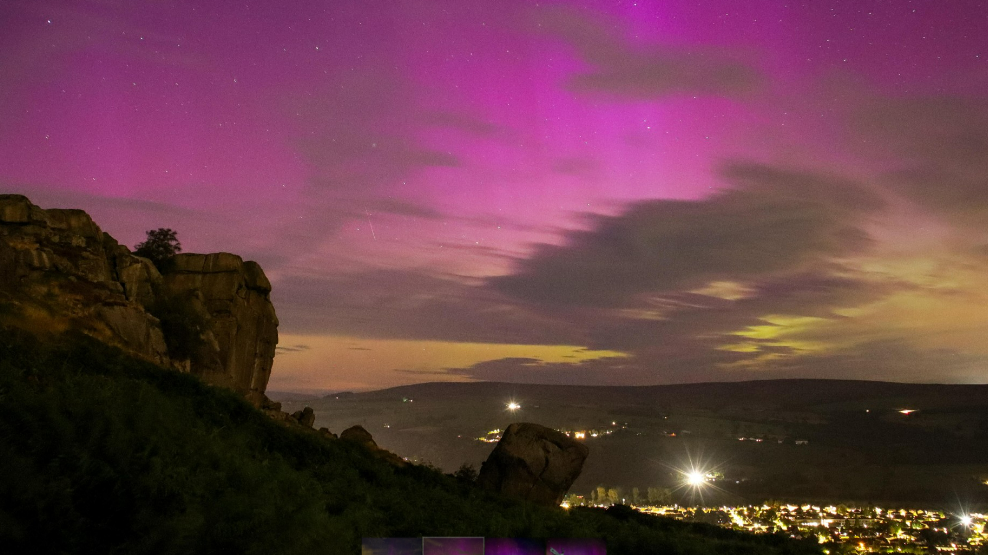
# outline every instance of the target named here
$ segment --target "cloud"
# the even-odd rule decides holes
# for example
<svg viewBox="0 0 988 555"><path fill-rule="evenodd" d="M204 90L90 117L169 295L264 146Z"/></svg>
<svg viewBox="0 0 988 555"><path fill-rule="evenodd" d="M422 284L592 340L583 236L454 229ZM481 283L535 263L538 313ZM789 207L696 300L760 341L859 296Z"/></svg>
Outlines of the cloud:
<svg viewBox="0 0 988 555"><path fill-rule="evenodd" d="M793 357L788 347L767 347L755 356L712 350L693 350L691 356L660 358L649 352L625 358L614 357L594 359L578 362L545 362L537 359L515 357L490 360L459 368L447 368L443 373L473 380L518 383L606 385L646 385L672 383L694 383L720 381L743 381L755 379L818 378L937 383L947 380L964 383L979 383L983 381L983 368L988 362L988 356L974 355L951 349L916 349L905 339L885 339L864 342L820 353L803 353Z"/></svg>
<svg viewBox="0 0 988 555"><path fill-rule="evenodd" d="M431 220L438 220L444 217L442 213L435 209L424 205L393 198L387 198L383 199L372 199L364 204L367 210L395 215Z"/></svg>
<svg viewBox="0 0 988 555"><path fill-rule="evenodd" d="M567 157L558 159L553 162L552 167L553 171L563 174L570 175L592 177L601 173L601 165L596 159L586 156L575 156L573 157Z"/></svg>
<svg viewBox="0 0 988 555"><path fill-rule="evenodd" d="M651 385L667 383L691 383L713 381L737 381L763 377L763 373L729 371L719 366L717 362L731 362L742 359L737 354L713 350L682 352L678 357L664 357L645 352L626 357L605 357L573 362L547 362L533 358L513 357L484 361L465 367L445 369L445 374L481 381L550 384L616 385Z"/></svg>
<svg viewBox="0 0 988 555"><path fill-rule="evenodd" d="M315 190L361 194L390 189L413 176L417 170L432 167L457 167L461 163L459 157L450 151L429 146L419 135L424 124L418 116L421 109L413 85L393 71L387 71L368 62L364 67L336 75L331 84L315 95L297 97L287 111L299 124L296 142L313 175L312 184Z"/></svg>
<svg viewBox="0 0 988 555"><path fill-rule="evenodd" d="M309 350L310 346L302 344L291 346L276 346L276 352L279 353L302 352Z"/></svg>
<svg viewBox="0 0 988 555"><path fill-rule="evenodd" d="M879 329L887 304L910 303L905 297L929 295L894 272L875 271L883 253L866 231L888 208L874 186L826 173L737 161L723 167L720 174L733 186L701 201L656 200L633 203L616 216L591 216L588 229L566 232L560 245L540 245L508 275L487 279L486 286L549 318L567 322L583 333L588 348L628 353L627 359L589 363L544 363L536 361L502 360L450 371L466 378L517 381L611 383L666 383L815 375L802 369L800 360L811 360L820 373L831 353L840 361L872 352L861 345L894 339L910 345L910 329Z"/></svg>
<svg viewBox="0 0 988 555"><path fill-rule="evenodd" d="M859 379L910 382L942 383L946 381L965 383L984 383L984 367L988 362L988 356L971 354L959 350L943 348L937 349L915 348L906 338L878 340L863 342L850 347L830 352L805 356L798 359L781 361L771 369L770 376L787 377L824 377L834 379Z"/></svg>
<svg viewBox="0 0 988 555"><path fill-rule="evenodd" d="M443 374L457 376L479 381L506 382L512 383L605 385L619 383L651 384L656 376L654 372L644 369L639 365L624 358L613 357L570 363L548 363L534 358L512 357L481 362L464 368L447 368Z"/></svg>
<svg viewBox="0 0 988 555"><path fill-rule="evenodd" d="M568 42L590 70L571 77L567 87L576 92L591 94L605 94L631 99L646 99L680 93L734 96L750 93L762 85L764 78L757 69L725 53L709 49L678 49L670 46L652 45L642 46L631 43L616 29L617 24L602 15L563 6L549 6L532 12L538 30Z"/></svg>
<svg viewBox="0 0 988 555"><path fill-rule="evenodd" d="M102 229L122 244L130 246L145 238L145 232L150 228L165 227L175 229L188 252L202 248L203 238L209 238L215 245L229 245L229 249L243 242L243 236L234 231L241 215L235 216L202 210L194 210L159 201L122 197L115 197L64 188L56 185L40 183L13 183L0 181L0 191L25 195L35 204L43 208L73 208L85 210ZM253 257L257 251L248 252L242 249L239 253L246 257Z"/></svg>
<svg viewBox="0 0 988 555"><path fill-rule="evenodd" d="M856 114L855 123L859 132L885 154L897 156L898 169L887 175L887 182L892 189L951 223L982 228L988 216L988 100L941 97L878 99L864 102Z"/></svg>
<svg viewBox="0 0 988 555"><path fill-rule="evenodd" d="M490 285L497 290L542 305L617 307L633 304L639 294L696 288L716 280L761 278L784 272L793 272L827 258L850 254L868 245L868 238L859 225L862 217L881 206L878 199L857 183L833 176L752 164L736 163L726 167L723 174L737 187L698 201L670 200L643 201L633 204L620 216L596 216L591 230L568 232L562 246L542 245L510 275L490 279Z"/></svg>
<svg viewBox="0 0 988 555"><path fill-rule="evenodd" d="M796 314L807 316L833 318L835 309L860 306L878 299L892 292L913 287L895 279L841 275L848 272L843 268L825 268L782 276L752 283L750 295L734 303L738 309L755 314Z"/></svg>
<svg viewBox="0 0 988 555"><path fill-rule="evenodd" d="M431 275L420 270L372 270L361 272L323 276L287 276L279 281L273 292L283 330L288 333L323 333L389 339L422 339L470 342L533 344L580 344L579 335L569 323L541 315L495 291L448 276Z"/></svg>
<svg viewBox="0 0 988 555"><path fill-rule="evenodd" d="M113 215L122 212L140 212L146 218L149 213L156 218L170 217L175 218L203 218L202 212L158 201L121 197L114 197L62 188L49 184L0 182L0 188L7 192L15 192L29 197L32 202L44 208L71 208L86 207L87 212L93 215L98 210L108 215L105 219L93 216L98 222L113 219Z"/></svg>
<svg viewBox="0 0 988 555"><path fill-rule="evenodd" d="M441 128L451 129L482 138L498 138L509 134L507 129L471 115L460 112L446 111L437 111L427 114L424 118L425 124Z"/></svg>
<svg viewBox="0 0 988 555"><path fill-rule="evenodd" d="M283 116L294 123L292 144L305 164L309 174L303 196L293 210L294 214L272 233L283 244L279 266L288 266L317 251L334 237L347 222L383 213L396 216L435 220L444 217L438 210L403 196L410 188L406 186L428 171L460 168L461 157L450 149L437 147L425 137L430 127L441 124L481 128L482 123L461 115L432 113L432 118L423 118L424 104L414 83L394 70L395 61L386 59L375 59L332 75L321 88L294 96L282 105Z"/></svg>
<svg viewBox="0 0 988 555"><path fill-rule="evenodd" d="M76 2L63 2L43 0L6 0L0 18L0 49L4 54L0 59L0 115L11 117L23 111L20 100L29 101L31 96L15 95L16 90L31 92L33 86L51 82L54 77L78 64L80 56L89 56L109 50L126 59L174 68L179 67L205 71L212 69L210 59L175 46L187 42L184 36L161 31L162 25L148 26L143 24L147 19L147 6L140 7L126 2L110 2L99 0L83 0ZM176 8L174 13L185 13Z"/></svg>

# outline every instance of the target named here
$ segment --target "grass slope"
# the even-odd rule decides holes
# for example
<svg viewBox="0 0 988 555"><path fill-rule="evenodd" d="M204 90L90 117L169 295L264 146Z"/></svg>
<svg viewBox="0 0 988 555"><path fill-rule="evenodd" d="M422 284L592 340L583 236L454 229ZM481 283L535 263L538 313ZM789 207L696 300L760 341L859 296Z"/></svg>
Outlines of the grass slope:
<svg viewBox="0 0 988 555"><path fill-rule="evenodd" d="M797 542L782 536L750 536L713 527L645 516L620 506L604 511L547 509L490 495L427 467L396 469L346 441L327 441L308 431L288 429L264 416L234 394L204 385L197 379L129 358L115 350L84 337L66 337L43 344L28 334L0 329L0 544L14 552L56 553L358 553L361 537L443 536L534 537L603 537L611 553L708 554L787 554L820 553L813 541Z"/></svg>

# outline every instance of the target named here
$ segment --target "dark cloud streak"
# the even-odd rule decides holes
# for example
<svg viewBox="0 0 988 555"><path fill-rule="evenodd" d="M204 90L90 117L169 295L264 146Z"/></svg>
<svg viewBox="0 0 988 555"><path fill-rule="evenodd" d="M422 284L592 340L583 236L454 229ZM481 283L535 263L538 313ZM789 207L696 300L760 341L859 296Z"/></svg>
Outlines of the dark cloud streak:
<svg viewBox="0 0 988 555"><path fill-rule="evenodd" d="M578 74L569 79L568 87L574 92L590 94L607 94L630 99L646 99L680 93L736 96L750 93L763 85L764 77L757 69L723 52L702 48L682 49L657 45L640 46L630 43L614 28L618 25L604 16L557 5L538 9L532 16L541 31L562 39L572 45L580 59L592 68L589 72Z"/></svg>
<svg viewBox="0 0 988 555"><path fill-rule="evenodd" d="M579 344L582 338L573 327L565 322L540 315L500 294L450 277L435 276L419 271L378 270L324 277L289 276L279 282L276 294L283 330L289 333L332 333L380 338L502 343L549 344Z"/></svg>
<svg viewBox="0 0 988 555"><path fill-rule="evenodd" d="M867 101L857 112L855 120L859 132L871 142L881 146L876 154L895 157L898 168L885 179L892 189L953 224L982 227L988 214L988 100L941 97L902 98Z"/></svg>
<svg viewBox="0 0 988 555"><path fill-rule="evenodd" d="M635 203L621 216L597 216L592 230L568 232L563 246L541 245L531 258L521 262L513 274L492 279L489 284L498 290L541 305L625 306L639 294L695 288L717 279L750 279L797 270L822 258L852 253L869 244L866 235L858 225L861 216L879 207L879 200L855 183L834 177L751 164L735 164L725 168L725 175L739 186L700 201L657 200Z"/></svg>

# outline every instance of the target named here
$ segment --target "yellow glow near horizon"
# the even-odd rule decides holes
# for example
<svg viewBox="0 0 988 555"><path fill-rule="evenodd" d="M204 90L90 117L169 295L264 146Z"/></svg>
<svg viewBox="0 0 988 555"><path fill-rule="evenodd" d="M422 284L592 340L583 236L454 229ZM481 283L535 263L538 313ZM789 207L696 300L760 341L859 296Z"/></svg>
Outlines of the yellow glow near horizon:
<svg viewBox="0 0 988 555"><path fill-rule="evenodd" d="M766 315L760 319L766 324L749 326L737 331L730 332L727 336L741 337L749 340L737 341L718 346L717 350L756 355L748 359L717 365L722 368L758 370L767 364L795 355L821 352L836 346L832 341L812 339L813 334L818 334L834 324L832 320L819 317L779 315ZM789 349L790 353L774 352L764 352L765 347L781 347Z"/></svg>
<svg viewBox="0 0 988 555"><path fill-rule="evenodd" d="M717 349L725 351L744 353L753 353L761 351L759 345L755 343L736 343L719 346Z"/></svg>
<svg viewBox="0 0 988 555"><path fill-rule="evenodd" d="M761 325L749 326L742 330L734 332L731 334L752 339L773 339L778 338L786 334L807 329L814 325L820 324L826 322L824 318L804 316L768 315L761 318L767 324Z"/></svg>
<svg viewBox="0 0 988 555"><path fill-rule="evenodd" d="M280 352L276 355L271 378L268 388L274 390L358 390L377 389L428 381L467 381L465 377L448 374L442 370L448 368L463 368L485 361L507 358L531 358L547 363L579 362L593 359L629 356L624 353L606 350L590 350L580 346L564 345L530 345L360 338L350 336L281 334L279 341L279 347L299 350Z"/></svg>
<svg viewBox="0 0 988 555"><path fill-rule="evenodd" d="M729 363L718 364L718 367L730 370L746 370L757 371L767 366L771 363L785 359L786 355L779 353L764 353L754 357Z"/></svg>

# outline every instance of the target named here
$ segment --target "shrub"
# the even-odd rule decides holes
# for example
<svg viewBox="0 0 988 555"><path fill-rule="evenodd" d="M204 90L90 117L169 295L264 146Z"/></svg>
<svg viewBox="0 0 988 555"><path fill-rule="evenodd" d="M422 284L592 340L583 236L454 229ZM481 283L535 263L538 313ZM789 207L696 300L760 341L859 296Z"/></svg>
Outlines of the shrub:
<svg viewBox="0 0 988 555"><path fill-rule="evenodd" d="M177 238L176 232L168 228L157 228L159 229L146 231L146 240L136 245L134 253L136 255L150 259L160 271L164 262L182 250L181 244Z"/></svg>

